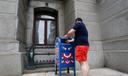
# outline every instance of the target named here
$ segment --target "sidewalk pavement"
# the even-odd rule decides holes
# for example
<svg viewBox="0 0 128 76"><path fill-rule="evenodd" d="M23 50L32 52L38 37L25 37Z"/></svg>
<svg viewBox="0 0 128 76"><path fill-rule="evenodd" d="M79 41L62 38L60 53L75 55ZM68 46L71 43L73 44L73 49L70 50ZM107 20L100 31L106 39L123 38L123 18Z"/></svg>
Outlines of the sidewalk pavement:
<svg viewBox="0 0 128 76"><path fill-rule="evenodd" d="M94 69L90 70L89 76L128 76L128 74L117 71L111 69L105 68L100 68L98 69ZM52 72L41 72L43 73L37 73L25 74L22 76L59 76L54 74L56 73ZM62 76L73 76L73 72L71 70L70 74L62 73ZM80 71L77 71L76 74L76 76L82 76Z"/></svg>

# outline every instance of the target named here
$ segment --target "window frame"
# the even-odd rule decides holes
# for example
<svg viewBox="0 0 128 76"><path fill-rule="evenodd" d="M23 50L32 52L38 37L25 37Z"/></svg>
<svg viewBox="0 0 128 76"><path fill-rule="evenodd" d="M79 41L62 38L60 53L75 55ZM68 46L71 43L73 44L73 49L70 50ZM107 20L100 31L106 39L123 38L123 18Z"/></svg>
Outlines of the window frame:
<svg viewBox="0 0 128 76"><path fill-rule="evenodd" d="M37 47L50 48L54 48L55 43L53 44L47 44L47 41L45 40L44 44L36 44L35 40L36 41L35 39L37 38L35 38L36 34L36 21L39 20L45 20L46 24L49 20L51 21L55 21L55 30L56 28L55 37L59 36L58 35L58 12L53 9L51 10L54 10L54 12L52 12L49 10L45 11L47 10L42 11L38 13L37 12L35 13L34 11L34 23L33 27L34 25L33 30L33 41L32 45ZM37 18L37 17L42 15L45 15L50 16L56 18L54 19L40 18ZM47 38L48 32L47 35L43 36L45 37L46 40ZM46 25L45 29L47 32L47 29L46 29L48 25ZM43 9L43 8L42 7L42 9ZM51 8L50 7L50 9L51 9ZM40 9L39 8L39 10L40 10ZM47 12L47 13L46 14L46 12ZM47 21L47 22L46 23L46 21Z"/></svg>

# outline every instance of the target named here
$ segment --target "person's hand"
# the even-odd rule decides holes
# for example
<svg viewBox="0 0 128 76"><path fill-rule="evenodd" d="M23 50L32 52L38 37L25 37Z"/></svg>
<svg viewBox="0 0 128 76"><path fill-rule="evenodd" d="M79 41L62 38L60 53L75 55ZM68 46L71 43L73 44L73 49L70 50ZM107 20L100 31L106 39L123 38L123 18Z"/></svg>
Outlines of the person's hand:
<svg viewBox="0 0 128 76"><path fill-rule="evenodd" d="M65 41L68 43L74 42L74 39L72 39L70 40Z"/></svg>
<svg viewBox="0 0 128 76"><path fill-rule="evenodd" d="M66 38L69 36L65 35L63 36Z"/></svg>

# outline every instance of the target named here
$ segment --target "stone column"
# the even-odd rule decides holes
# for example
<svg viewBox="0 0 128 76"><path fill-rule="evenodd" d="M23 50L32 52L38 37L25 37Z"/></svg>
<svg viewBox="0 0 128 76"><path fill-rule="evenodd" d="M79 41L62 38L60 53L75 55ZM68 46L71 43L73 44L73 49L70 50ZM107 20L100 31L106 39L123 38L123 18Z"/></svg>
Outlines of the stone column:
<svg viewBox="0 0 128 76"><path fill-rule="evenodd" d="M73 21L74 23L75 15L75 11L74 0L65 0L64 3L64 11L65 25L65 34L70 28L71 26L72 28Z"/></svg>
<svg viewBox="0 0 128 76"><path fill-rule="evenodd" d="M75 18L80 17L81 17L86 25L87 28L89 33L89 38L90 48L89 52L88 57L89 64L91 68L98 68L103 67L104 63L103 48L102 49L101 35L101 31L100 29L98 17L96 7L96 0L74 0L75 14ZM79 69L78 63L77 65L77 69Z"/></svg>
<svg viewBox="0 0 128 76"><path fill-rule="evenodd" d="M21 13L20 15L18 12L20 8L20 6L25 6L21 4L23 3L22 2L26 0L0 0L0 75L3 76L21 76L22 72L22 56L20 52L21 49L20 48L22 43L25 42L25 37L23 37L24 33L25 33L24 28L22 28L24 22L21 20L19 16L23 17ZM20 33L18 32L22 32L22 34ZM23 11L22 13L24 13ZM20 4L22 5L19 5Z"/></svg>

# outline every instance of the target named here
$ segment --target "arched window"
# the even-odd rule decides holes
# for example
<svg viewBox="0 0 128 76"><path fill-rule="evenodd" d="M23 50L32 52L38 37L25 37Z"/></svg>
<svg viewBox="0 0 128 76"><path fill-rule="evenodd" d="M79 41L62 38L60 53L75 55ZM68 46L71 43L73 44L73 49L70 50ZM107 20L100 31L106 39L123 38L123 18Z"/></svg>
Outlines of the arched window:
<svg viewBox="0 0 128 76"><path fill-rule="evenodd" d="M35 8L34 13L34 32L33 30L34 34L33 43L35 45L39 45L47 47L52 46L54 46L56 36L58 35L57 32L57 13L59 13L55 10L47 7L38 7L40 8Z"/></svg>

